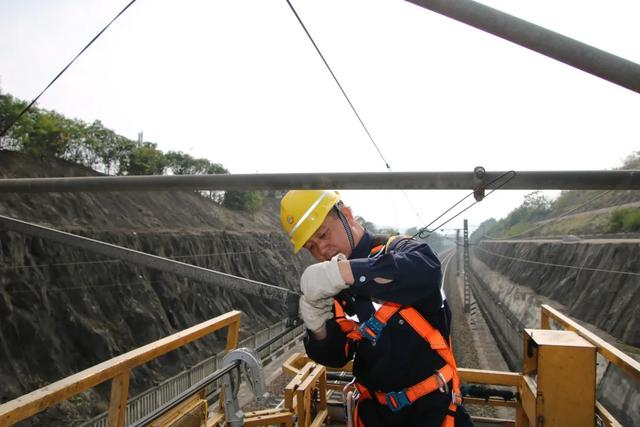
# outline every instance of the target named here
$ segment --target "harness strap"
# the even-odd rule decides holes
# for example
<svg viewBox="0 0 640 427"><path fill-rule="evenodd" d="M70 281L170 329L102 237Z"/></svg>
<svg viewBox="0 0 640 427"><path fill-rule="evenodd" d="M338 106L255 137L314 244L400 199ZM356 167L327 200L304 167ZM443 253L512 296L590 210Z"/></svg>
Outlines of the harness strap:
<svg viewBox="0 0 640 427"><path fill-rule="evenodd" d="M433 350L437 352L440 357L449 365L454 369L452 401L459 404L461 403L460 382L457 373L457 366L454 355L440 331L435 328L416 310L412 307L406 307L400 311L400 315L411 325L414 330L428 342Z"/></svg>
<svg viewBox="0 0 640 427"><path fill-rule="evenodd" d="M411 404L420 398L437 390L442 390L443 384L445 388L448 382L452 380L455 374L453 369L450 365L445 365L434 374L422 381L408 388L398 392L392 392L386 393L378 391L373 394L378 402L383 405L388 405L393 410L398 410L402 407ZM363 399L372 398L372 395L367 388L356 381L355 385ZM405 397L407 402L405 405L401 405Z"/></svg>

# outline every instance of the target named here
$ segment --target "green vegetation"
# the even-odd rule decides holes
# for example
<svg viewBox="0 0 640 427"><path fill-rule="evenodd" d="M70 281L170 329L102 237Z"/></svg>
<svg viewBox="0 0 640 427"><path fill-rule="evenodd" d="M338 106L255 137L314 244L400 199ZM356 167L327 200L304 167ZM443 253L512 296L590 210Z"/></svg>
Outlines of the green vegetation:
<svg viewBox="0 0 640 427"><path fill-rule="evenodd" d="M244 211L254 213L262 207L262 196L259 192L227 191L225 194L222 205L230 209Z"/></svg>
<svg viewBox="0 0 640 427"><path fill-rule="evenodd" d="M610 232L631 232L640 231L640 209L626 208L621 208L613 211L608 225Z"/></svg>
<svg viewBox="0 0 640 427"><path fill-rule="evenodd" d="M470 235L473 242L485 236L497 238L543 235L584 234L596 234L640 231L640 210L633 207L625 207L611 211L611 207L640 202L640 191L627 190L623 191L604 191L594 190L584 191L573 190L562 192L557 199L551 201L538 192L527 194L522 205L510 212L505 218L498 220L492 218L484 222ZM620 169L640 169L640 150L629 155Z"/></svg>
<svg viewBox="0 0 640 427"><path fill-rule="evenodd" d="M161 152L153 142L138 142L117 134L97 120L90 124L78 119L69 119L56 112L33 107L23 115L4 137L0 138L0 150L20 151L30 156L43 159L56 158L67 160L109 175L164 175L168 174L181 175L228 174L228 170L218 163L213 163L204 158L195 158L188 154L178 151ZM228 208L250 212L255 212L262 205L262 195L257 192L201 192L201 194ZM26 102L0 92L0 129L5 129L26 106Z"/></svg>

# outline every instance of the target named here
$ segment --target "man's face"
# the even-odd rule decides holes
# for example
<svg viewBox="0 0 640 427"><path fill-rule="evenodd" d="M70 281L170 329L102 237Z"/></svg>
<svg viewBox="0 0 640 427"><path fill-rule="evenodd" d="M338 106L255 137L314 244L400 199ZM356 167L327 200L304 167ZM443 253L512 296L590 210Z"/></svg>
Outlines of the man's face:
<svg viewBox="0 0 640 427"><path fill-rule="evenodd" d="M343 226L336 214L332 212L326 217L324 222L307 242L304 246L317 261L325 261L329 260L334 256L341 253L348 257L351 253L351 249L347 235Z"/></svg>

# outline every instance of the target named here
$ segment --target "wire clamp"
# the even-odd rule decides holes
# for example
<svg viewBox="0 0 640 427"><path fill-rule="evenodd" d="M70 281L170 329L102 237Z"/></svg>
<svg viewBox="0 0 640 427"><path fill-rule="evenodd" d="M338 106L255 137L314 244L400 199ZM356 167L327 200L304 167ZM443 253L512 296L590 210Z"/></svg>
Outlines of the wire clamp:
<svg viewBox="0 0 640 427"><path fill-rule="evenodd" d="M486 172L485 168L481 166L474 167L473 176L473 192L475 200L479 202L483 200L485 196L485 182Z"/></svg>

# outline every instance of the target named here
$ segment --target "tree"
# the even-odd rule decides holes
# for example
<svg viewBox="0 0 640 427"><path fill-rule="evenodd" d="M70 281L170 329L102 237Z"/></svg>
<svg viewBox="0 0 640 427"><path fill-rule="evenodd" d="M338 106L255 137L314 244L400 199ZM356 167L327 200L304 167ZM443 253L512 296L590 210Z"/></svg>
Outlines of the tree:
<svg viewBox="0 0 640 427"><path fill-rule="evenodd" d="M257 211L262 205L262 195L256 191L226 191L222 205L230 209L243 211L253 213Z"/></svg>
<svg viewBox="0 0 640 427"><path fill-rule="evenodd" d="M157 146L155 143L145 142L141 144L137 144L130 153L128 161L127 170L127 175L163 175L167 163L166 158L162 152L156 148Z"/></svg>

